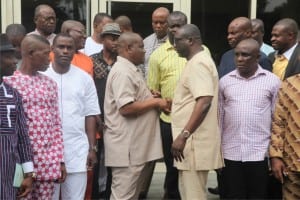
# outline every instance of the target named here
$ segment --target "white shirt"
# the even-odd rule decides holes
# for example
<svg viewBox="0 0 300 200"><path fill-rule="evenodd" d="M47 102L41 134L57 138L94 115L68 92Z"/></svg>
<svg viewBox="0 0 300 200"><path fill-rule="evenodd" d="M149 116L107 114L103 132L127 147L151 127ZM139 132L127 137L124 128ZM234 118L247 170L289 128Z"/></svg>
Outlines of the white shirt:
<svg viewBox="0 0 300 200"><path fill-rule="evenodd" d="M93 37L88 37L86 40L84 48L83 53L89 56L95 54L95 53L99 53L103 48L103 45L94 41L92 38Z"/></svg>
<svg viewBox="0 0 300 200"><path fill-rule="evenodd" d="M87 73L75 66L71 64L69 71L63 74L56 73L50 65L45 74L55 80L58 85L59 101L60 113L62 121L64 148L64 155L66 168L68 173L81 172L86 172L86 164L89 146L88 138L85 129L85 116L99 115L100 111L98 101L96 90L93 80Z"/></svg>

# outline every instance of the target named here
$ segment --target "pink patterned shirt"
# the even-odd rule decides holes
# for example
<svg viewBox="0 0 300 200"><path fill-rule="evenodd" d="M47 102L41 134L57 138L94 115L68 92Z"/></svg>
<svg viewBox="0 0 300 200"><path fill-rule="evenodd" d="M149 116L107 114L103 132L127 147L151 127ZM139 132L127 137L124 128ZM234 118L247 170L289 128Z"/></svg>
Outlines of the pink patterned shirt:
<svg viewBox="0 0 300 200"><path fill-rule="evenodd" d="M58 92L56 83L51 79L40 73L34 76L24 75L19 71L15 71L14 75L9 77L5 77L4 81L16 89L22 96L23 105L29 130L29 136L34 155L34 170L37 176L36 180L54 180L59 178L61 174L60 169L60 163L63 162L63 142L61 125L61 121L59 113L58 100Z"/></svg>
<svg viewBox="0 0 300 200"><path fill-rule="evenodd" d="M259 67L255 74L251 77L247 79L240 76L237 69L221 78L219 85L219 120L222 139L222 150L225 159L236 161L262 161L267 155L271 132L271 121L277 95L278 88L280 87L281 81L273 74Z"/></svg>

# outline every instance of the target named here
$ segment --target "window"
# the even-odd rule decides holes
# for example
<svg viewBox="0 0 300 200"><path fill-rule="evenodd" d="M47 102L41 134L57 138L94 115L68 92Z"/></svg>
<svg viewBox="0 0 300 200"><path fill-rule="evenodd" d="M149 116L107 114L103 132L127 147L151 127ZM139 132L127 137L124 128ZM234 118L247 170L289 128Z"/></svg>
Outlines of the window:
<svg viewBox="0 0 300 200"><path fill-rule="evenodd" d="M300 20L300 16L299 12L300 8L299 0L257 0L257 18L259 18L263 20L264 21L265 29L264 41L270 44L271 34L272 28L275 23L279 20L283 18L293 18L298 24L299 25Z"/></svg>
<svg viewBox="0 0 300 200"><path fill-rule="evenodd" d="M34 0L22 0L21 2L22 14L22 23L26 28L28 33L35 29L34 18L34 11L35 7L41 4L46 4L52 7L55 11L57 19L56 33L60 32L60 28L62 23L66 20L71 19L77 20L81 22L85 25L86 25L87 17L87 2L90 2L86 0L38 0L40 1Z"/></svg>
<svg viewBox="0 0 300 200"><path fill-rule="evenodd" d="M171 13L173 9L173 7L172 3L147 3L127 2L111 2L111 15L114 19L119 16L121 15L125 15L129 17L131 19L132 23L133 30L138 33L144 38L149 35L153 33L151 22L151 19L152 13L156 8L161 7L165 7L169 9Z"/></svg>
<svg viewBox="0 0 300 200"><path fill-rule="evenodd" d="M230 48L227 42L227 28L229 24L233 19L237 17L242 16L248 17L248 12L250 3L249 0L228 0L224 1L214 0L192 0L191 9L192 7L191 16L191 23L197 25L201 31L203 42L210 49L211 53L217 64L218 64L221 57L224 52L230 49Z"/></svg>

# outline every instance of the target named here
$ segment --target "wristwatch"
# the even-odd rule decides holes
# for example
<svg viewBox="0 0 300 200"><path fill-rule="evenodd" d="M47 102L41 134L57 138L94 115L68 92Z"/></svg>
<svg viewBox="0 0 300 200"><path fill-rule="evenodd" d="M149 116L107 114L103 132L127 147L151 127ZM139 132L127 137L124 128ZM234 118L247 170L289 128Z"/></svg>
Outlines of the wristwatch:
<svg viewBox="0 0 300 200"><path fill-rule="evenodd" d="M184 138L188 139L190 137L191 133L187 130L182 130L182 135L183 133Z"/></svg>
<svg viewBox="0 0 300 200"><path fill-rule="evenodd" d="M24 178L31 177L32 178L36 178L36 173L34 172L28 172L30 173L25 173L24 176Z"/></svg>
<svg viewBox="0 0 300 200"><path fill-rule="evenodd" d="M98 152L98 148L97 145L92 145L94 146L90 146L89 151L93 151Z"/></svg>

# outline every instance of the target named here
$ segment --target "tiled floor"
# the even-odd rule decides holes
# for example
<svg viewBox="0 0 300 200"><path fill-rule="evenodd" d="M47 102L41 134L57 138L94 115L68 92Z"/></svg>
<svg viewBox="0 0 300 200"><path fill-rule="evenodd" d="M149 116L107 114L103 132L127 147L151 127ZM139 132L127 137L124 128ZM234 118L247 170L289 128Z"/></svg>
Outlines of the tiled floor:
<svg viewBox="0 0 300 200"><path fill-rule="evenodd" d="M165 167L164 163L156 163L155 173L154 173L149 191L147 200L148 199L151 200L161 200L163 195L163 184L165 173ZM214 171L211 171L209 174L208 178L207 187L214 187L217 185L216 180L216 175ZM218 196L216 195L211 194L208 192L207 191L208 196L208 200L219 200Z"/></svg>

